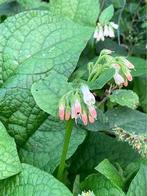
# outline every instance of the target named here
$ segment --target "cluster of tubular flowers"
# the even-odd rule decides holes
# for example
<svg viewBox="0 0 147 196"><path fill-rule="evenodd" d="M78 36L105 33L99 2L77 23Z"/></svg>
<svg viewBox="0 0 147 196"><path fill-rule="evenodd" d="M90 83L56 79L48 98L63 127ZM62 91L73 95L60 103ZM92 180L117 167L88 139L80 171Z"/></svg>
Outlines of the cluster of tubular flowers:
<svg viewBox="0 0 147 196"><path fill-rule="evenodd" d="M69 92L62 97L59 102L59 116L60 120L64 120L68 121L70 119L75 119L76 122L79 117L81 119L84 125L87 125L89 121L89 123L94 123L97 117L97 113L95 107L95 98L93 94L90 91L87 85L83 84L80 88Z"/></svg>
<svg viewBox="0 0 147 196"><path fill-rule="evenodd" d="M118 25L113 22L111 22L109 23L104 25L99 23L98 22L94 33L94 39L95 37L96 41L100 41L100 40L104 41L105 40L105 36L106 37L114 38L115 36L114 30L117 29L118 29Z"/></svg>
<svg viewBox="0 0 147 196"><path fill-rule="evenodd" d="M112 64L112 66L115 70L115 73L113 77L116 84L119 85L128 86L128 81L132 81L131 69L134 69L134 65L128 61L125 57L116 57L116 63Z"/></svg>

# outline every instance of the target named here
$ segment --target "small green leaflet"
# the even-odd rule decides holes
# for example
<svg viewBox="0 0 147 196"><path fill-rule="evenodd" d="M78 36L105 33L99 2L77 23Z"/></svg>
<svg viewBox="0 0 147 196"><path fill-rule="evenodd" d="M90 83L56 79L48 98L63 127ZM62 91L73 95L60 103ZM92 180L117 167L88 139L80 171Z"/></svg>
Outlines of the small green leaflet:
<svg viewBox="0 0 147 196"><path fill-rule="evenodd" d="M96 196L107 196L105 195L114 196L125 196L124 192L118 187L111 183L111 181L110 181L102 175L98 174L91 174L93 175L89 175L81 184L81 189L84 191L89 191L89 190L93 191Z"/></svg>
<svg viewBox="0 0 147 196"><path fill-rule="evenodd" d="M68 78L58 73L53 71L54 72L50 72L50 75L44 79L34 84L33 83L32 89L31 91L37 104L41 109L55 117L57 116L57 113L59 105L59 101L62 96L66 93L72 89L72 86L67 82Z"/></svg>
<svg viewBox="0 0 147 196"><path fill-rule="evenodd" d="M112 79L115 72L116 71L112 68L108 69L107 69L97 78L99 79L95 79L97 80L93 82L89 82L88 84L91 90L99 89L103 88L106 83Z"/></svg>
<svg viewBox="0 0 147 196"><path fill-rule="evenodd" d="M101 14L99 18L99 22L102 24L106 24L112 19L114 12L114 10L113 5L110 5L110 6L104 9Z"/></svg>
<svg viewBox="0 0 147 196"><path fill-rule="evenodd" d="M124 188L124 183L123 179L118 172L114 166L110 163L108 159L104 159L95 169L102 174L108 179L112 182L110 183L112 183L118 187L123 188Z"/></svg>
<svg viewBox="0 0 147 196"><path fill-rule="evenodd" d="M113 91L112 95L109 96L111 102L116 103L122 106L126 106L132 109L138 108L137 107L139 104L139 98L136 93L131 90L120 89L118 90Z"/></svg>

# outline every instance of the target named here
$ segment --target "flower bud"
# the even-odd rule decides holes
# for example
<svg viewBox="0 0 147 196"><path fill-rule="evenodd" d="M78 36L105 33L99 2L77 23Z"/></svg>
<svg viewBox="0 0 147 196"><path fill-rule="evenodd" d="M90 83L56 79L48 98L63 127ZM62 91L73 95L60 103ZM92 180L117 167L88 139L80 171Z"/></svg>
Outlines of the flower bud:
<svg viewBox="0 0 147 196"><path fill-rule="evenodd" d="M88 123L88 118L86 112L84 111L81 116L83 124L86 126Z"/></svg>
<svg viewBox="0 0 147 196"><path fill-rule="evenodd" d="M70 112L70 107L66 107L65 116L65 120L68 121L69 120L71 115Z"/></svg>
<svg viewBox="0 0 147 196"><path fill-rule="evenodd" d="M124 57L119 57L119 58L126 67L130 69L134 69L135 68L133 64Z"/></svg>
<svg viewBox="0 0 147 196"><path fill-rule="evenodd" d="M74 103L71 108L71 117L72 119L76 118L76 115Z"/></svg>
<svg viewBox="0 0 147 196"><path fill-rule="evenodd" d="M60 120L64 120L65 108L63 104L62 103L59 107L59 116Z"/></svg>
<svg viewBox="0 0 147 196"><path fill-rule="evenodd" d="M81 112L81 107L80 103L78 99L77 98L74 104L75 108L75 112L76 114L80 114Z"/></svg>
<svg viewBox="0 0 147 196"><path fill-rule="evenodd" d="M99 29L99 36L100 40L104 41L104 34L102 26L100 26Z"/></svg>
<svg viewBox="0 0 147 196"><path fill-rule="evenodd" d="M117 72L116 72L113 77L114 77L115 83L118 85L120 85L124 83L125 82L123 77Z"/></svg>
<svg viewBox="0 0 147 196"><path fill-rule="evenodd" d="M99 35L97 27L96 27L93 37L96 39L100 36Z"/></svg>
<svg viewBox="0 0 147 196"><path fill-rule="evenodd" d="M124 86L127 87L128 86L128 82L127 79L124 83Z"/></svg>
<svg viewBox="0 0 147 196"><path fill-rule="evenodd" d="M109 37L110 37L114 38L115 36L113 28L110 26L108 27L109 31Z"/></svg>
<svg viewBox="0 0 147 196"><path fill-rule="evenodd" d="M110 22L110 24L114 29L118 29L119 26L113 22Z"/></svg>
<svg viewBox="0 0 147 196"><path fill-rule="evenodd" d="M81 89L83 96L84 103L89 106L92 105L96 104L95 103L95 99L94 95L90 92L88 86L87 85L83 85L82 87L81 85Z"/></svg>
<svg viewBox="0 0 147 196"><path fill-rule="evenodd" d="M95 119L90 115L89 116L89 121L90 123L94 123Z"/></svg>
<svg viewBox="0 0 147 196"><path fill-rule="evenodd" d="M91 106L87 109L89 109L89 112L91 116L95 119L97 118L97 114L96 110L94 106Z"/></svg>
<svg viewBox="0 0 147 196"><path fill-rule="evenodd" d="M108 49L103 49L100 54L101 55L108 55L112 54L112 51Z"/></svg>
<svg viewBox="0 0 147 196"><path fill-rule="evenodd" d="M104 28L104 36L108 37L109 35L109 29L107 25L105 25Z"/></svg>
<svg viewBox="0 0 147 196"><path fill-rule="evenodd" d="M128 81L132 81L132 79L133 79L131 74L129 72L126 76L128 80Z"/></svg>

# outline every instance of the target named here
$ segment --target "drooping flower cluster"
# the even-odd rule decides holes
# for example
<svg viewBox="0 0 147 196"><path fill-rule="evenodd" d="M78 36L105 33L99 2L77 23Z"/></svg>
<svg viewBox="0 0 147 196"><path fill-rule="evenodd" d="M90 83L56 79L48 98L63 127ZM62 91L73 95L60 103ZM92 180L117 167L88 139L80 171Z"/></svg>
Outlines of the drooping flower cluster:
<svg viewBox="0 0 147 196"><path fill-rule="evenodd" d="M88 66L89 72L89 76L88 80L90 81L94 81L106 70L110 68L114 68L115 70L115 74L114 72L113 78L116 84L120 86L120 85L125 86L129 85L128 84L128 81L132 81L132 79L131 70L134 69L134 65L130 62L124 57L120 56L121 57L115 57L111 56L112 52L113 51L105 49L101 51L100 55L95 64L93 63L89 63Z"/></svg>
<svg viewBox="0 0 147 196"><path fill-rule="evenodd" d="M97 24L94 34L94 38L95 38L97 42L101 40L103 41L105 40L105 36L106 37L114 38L115 36L114 30L117 29L118 29L118 25L113 22L111 22L109 23L104 25L100 23L97 23Z"/></svg>
<svg viewBox="0 0 147 196"><path fill-rule="evenodd" d="M134 69L134 65L128 61L125 57L117 57L115 58L116 62L115 64L112 64L112 67L115 69L114 80L117 85L121 85L128 86L128 81L132 81L131 69Z"/></svg>
<svg viewBox="0 0 147 196"><path fill-rule="evenodd" d="M87 125L89 121L89 123L94 123L97 117L97 113L95 107L95 98L94 96L90 91L87 85L84 84L78 89L71 91L66 94L60 99L59 106L59 116L60 120L64 120L68 121L71 117L71 119L75 119L76 122L79 117L81 119L84 125Z"/></svg>

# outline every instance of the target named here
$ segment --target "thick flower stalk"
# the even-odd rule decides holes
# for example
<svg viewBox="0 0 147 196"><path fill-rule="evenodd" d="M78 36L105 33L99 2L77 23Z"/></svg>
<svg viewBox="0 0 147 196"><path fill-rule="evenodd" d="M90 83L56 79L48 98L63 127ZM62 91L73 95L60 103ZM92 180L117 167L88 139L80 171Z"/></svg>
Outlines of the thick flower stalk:
<svg viewBox="0 0 147 196"><path fill-rule="evenodd" d="M97 24L94 34L94 38L95 38L97 42L101 40L102 41L106 40L105 39L105 37L107 37L114 38L115 36L114 30L115 31L117 28L118 30L118 25L113 22L109 22L109 23L104 25L100 23L97 23Z"/></svg>
<svg viewBox="0 0 147 196"><path fill-rule="evenodd" d="M93 94L90 91L87 85L83 84L80 88L69 92L60 99L59 106L59 116L60 120L64 120L68 121L70 119L75 119L75 122L77 122L77 119L81 119L84 125L86 125L89 123L94 123L97 117L97 113L95 107L95 98Z"/></svg>
<svg viewBox="0 0 147 196"><path fill-rule="evenodd" d="M93 94L90 91L87 85L83 84L80 88L70 91L61 98L59 102L59 117L61 121L65 120L67 121L65 134L63 148L61 159L57 174L57 178L62 181L65 167L65 162L67 154L71 136L73 125L73 118L77 123L77 119L81 119L84 125L86 125L89 123L94 123L97 117L97 113L95 107L95 98Z"/></svg>

